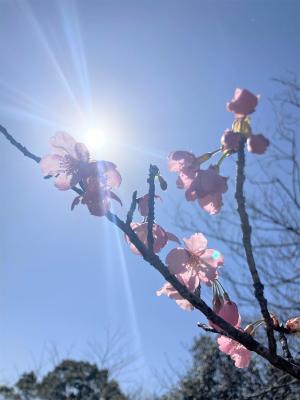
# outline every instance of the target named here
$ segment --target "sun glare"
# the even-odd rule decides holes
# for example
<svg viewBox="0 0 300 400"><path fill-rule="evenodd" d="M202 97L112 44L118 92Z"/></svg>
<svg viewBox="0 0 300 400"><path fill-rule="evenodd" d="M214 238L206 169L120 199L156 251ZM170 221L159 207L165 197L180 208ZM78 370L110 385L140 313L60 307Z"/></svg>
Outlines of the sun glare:
<svg viewBox="0 0 300 400"><path fill-rule="evenodd" d="M86 131L85 138L85 144L90 148L94 150L96 150L103 147L104 146L108 143L107 136L102 130L98 130L94 128L93 129L89 129Z"/></svg>

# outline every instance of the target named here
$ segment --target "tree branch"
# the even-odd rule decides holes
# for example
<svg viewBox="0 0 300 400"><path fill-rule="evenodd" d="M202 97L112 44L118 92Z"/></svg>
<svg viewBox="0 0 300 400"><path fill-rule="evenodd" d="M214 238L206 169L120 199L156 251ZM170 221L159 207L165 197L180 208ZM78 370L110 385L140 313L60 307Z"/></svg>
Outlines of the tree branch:
<svg viewBox="0 0 300 400"><path fill-rule="evenodd" d="M276 343L273 328L273 323L268 310L267 301L264 295L264 287L260 279L256 266L252 248L251 237L251 228L248 215L246 209L246 201L243 193L245 177L244 173L245 165L245 153L244 149L245 145L245 140L241 140L239 145L238 156L236 163L237 169L235 197L238 205L237 209L240 219L243 244L249 269L252 277L255 296L260 306L261 312L266 323L266 327L269 347L272 356L276 356Z"/></svg>

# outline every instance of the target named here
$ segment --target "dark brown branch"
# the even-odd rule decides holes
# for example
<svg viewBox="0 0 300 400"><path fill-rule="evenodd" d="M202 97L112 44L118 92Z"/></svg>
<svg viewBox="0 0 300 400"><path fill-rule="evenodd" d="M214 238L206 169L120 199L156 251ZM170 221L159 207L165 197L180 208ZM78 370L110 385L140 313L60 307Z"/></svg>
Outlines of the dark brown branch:
<svg viewBox="0 0 300 400"><path fill-rule="evenodd" d="M0 131L11 144L15 147L25 156L33 160L38 163L40 162L41 158L42 157L39 157L29 151L20 143L15 140L8 132L4 127L0 125Z"/></svg>
<svg viewBox="0 0 300 400"><path fill-rule="evenodd" d="M153 252L154 239L153 238L153 227L155 215L154 213L155 191L155 184L154 182L155 178L159 171L156 165L150 165L149 172L149 176L147 181L149 185L148 198L148 210L149 208L147 222L148 220L148 232L147 239L148 247L150 252Z"/></svg>
<svg viewBox="0 0 300 400"><path fill-rule="evenodd" d="M279 334L279 338L283 353L284 358L286 358L289 362L294 363L294 361L291 352L290 352L287 339L283 331L280 331Z"/></svg>
<svg viewBox="0 0 300 400"><path fill-rule="evenodd" d="M260 279L256 266L252 248L251 237L251 228L248 215L246 209L244 193L244 185L245 177L244 173L245 165L245 141L241 139L238 153L238 157L236 163L237 167L236 188L235 197L238 205L237 210L240 218L242 234L242 239L247 261L248 266L252 277L255 296L260 306L261 312L266 323L266 327L269 347L271 355L276 356L276 343L274 335L272 319L271 318L268 309L267 301L264 295L264 287Z"/></svg>
<svg viewBox="0 0 300 400"><path fill-rule="evenodd" d="M132 196L132 200L130 208L127 214L126 223L128 225L130 225L133 219L133 215L135 211L137 204L137 191L134 191Z"/></svg>

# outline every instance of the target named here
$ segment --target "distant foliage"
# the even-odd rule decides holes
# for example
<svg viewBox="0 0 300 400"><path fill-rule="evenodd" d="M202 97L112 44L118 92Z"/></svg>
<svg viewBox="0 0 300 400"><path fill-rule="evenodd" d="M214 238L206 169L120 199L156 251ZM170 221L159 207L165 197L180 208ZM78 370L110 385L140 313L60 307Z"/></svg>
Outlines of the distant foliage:
<svg viewBox="0 0 300 400"><path fill-rule="evenodd" d="M209 336L203 336L195 341L191 349L192 359L192 364L176 386L161 398L161 400L243 400L247 399L276 400L300 400L300 383L291 385L287 384L291 380L289 376L274 368L270 368L261 360L252 360L248 369L239 369L234 367L229 357L218 351L216 343Z"/></svg>
<svg viewBox="0 0 300 400"><path fill-rule="evenodd" d="M33 372L23 374L17 383L12 387L8 387L4 386L0 387L0 400L76 400L126 400L125 396L121 391L117 382L109 379L109 371L106 369L99 370L97 366L89 363L70 360L64 360L50 372L39 382L36 376Z"/></svg>

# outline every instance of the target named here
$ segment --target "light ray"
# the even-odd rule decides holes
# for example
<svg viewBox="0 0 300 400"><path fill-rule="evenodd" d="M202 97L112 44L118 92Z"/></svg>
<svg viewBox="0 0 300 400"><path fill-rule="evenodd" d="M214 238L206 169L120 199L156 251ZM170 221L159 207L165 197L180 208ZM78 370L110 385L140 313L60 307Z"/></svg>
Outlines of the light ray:
<svg viewBox="0 0 300 400"><path fill-rule="evenodd" d="M45 34L43 31L28 2L22 0L19 4L27 18L28 18L38 38L43 45L43 49L48 56L54 68L60 79L62 84L66 90L80 116L82 116L81 108L77 100L67 79L55 55L48 42Z"/></svg>

